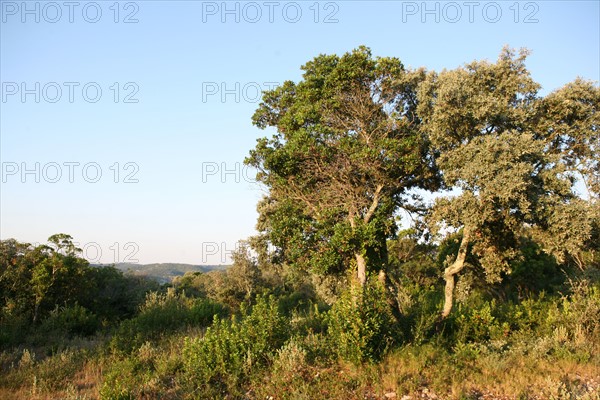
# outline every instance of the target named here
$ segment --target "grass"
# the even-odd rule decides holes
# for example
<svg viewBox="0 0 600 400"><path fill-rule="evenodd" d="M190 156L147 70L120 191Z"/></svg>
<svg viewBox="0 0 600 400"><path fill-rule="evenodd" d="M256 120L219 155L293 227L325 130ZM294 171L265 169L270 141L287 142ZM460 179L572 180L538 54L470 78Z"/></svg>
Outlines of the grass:
<svg viewBox="0 0 600 400"><path fill-rule="evenodd" d="M464 399L571 399L594 400L600 399L600 361L597 356L583 363L577 360L537 354L532 350L525 355L519 351L490 352L474 355L464 351L454 353L432 343L416 346L408 345L391 352L379 363L356 366L342 361L310 363L300 345L290 342L277 352L270 367L253 374L244 394L249 399L384 399L395 394L397 399L407 395L413 398ZM39 360L28 360L27 351L22 351L20 360L16 355L2 354L3 363L10 359L18 363L7 371L4 366L0 383L0 399L99 399L108 373L120 374L120 382L137 390L133 398L203 398L187 390L180 376L182 355L181 346L184 334L177 334L157 345L146 344L129 356L118 356L100 351L92 352L86 349L67 349Z"/></svg>

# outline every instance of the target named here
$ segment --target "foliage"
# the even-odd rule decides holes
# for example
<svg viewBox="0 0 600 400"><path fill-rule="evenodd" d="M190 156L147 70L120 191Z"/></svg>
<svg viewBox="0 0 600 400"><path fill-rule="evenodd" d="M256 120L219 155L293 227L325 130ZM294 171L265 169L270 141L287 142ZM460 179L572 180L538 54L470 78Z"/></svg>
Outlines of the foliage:
<svg viewBox="0 0 600 400"><path fill-rule="evenodd" d="M354 285L347 290L334 305L330 311L328 319L329 333L332 343L337 349L338 353L343 359L359 364L365 361L378 361L392 344L394 340L399 340L395 337L394 320L387 302L385 290L379 282L371 282L363 287Z"/></svg>
<svg viewBox="0 0 600 400"><path fill-rule="evenodd" d="M522 298L538 294L542 292L553 293L560 289L567 279L569 269L564 264L560 265L553 256L545 252L540 245L530 238L522 237L520 241L519 251L520 255L518 259L512 262L510 266L510 274L504 277L502 284L499 286L503 293L504 297L518 297Z"/></svg>
<svg viewBox="0 0 600 400"><path fill-rule="evenodd" d="M402 312L405 336L393 335L394 341L375 363L368 359L355 365L339 360L341 342L355 337L368 338L360 329L385 325L378 321L381 313L370 312L360 313L351 306L352 294L345 291L331 312L323 312L317 307L296 309L287 316L279 312L279 298L259 297L254 308L243 305L241 314L231 319L217 319L209 329L191 326L165 332L125 353L111 350L109 342L97 338L86 341L63 341L64 350L22 349L0 353L0 394L9 399L14 391L27 398L78 398L129 398L288 398L383 398L386 393L419 397L436 394L439 398L457 399L478 393L517 398L595 398L600 390L594 379L599 364L600 302L598 282L573 280L569 292L512 301L490 300L475 292L447 319L440 323L437 313L442 294L439 288L421 288L417 285L407 289L414 302ZM158 294L150 297L140 313L172 310L165 305L191 300L174 294ZM383 310L387 303L377 282L371 282L362 289L355 285L356 301L369 292L371 308ZM423 325L422 318L435 317L433 325ZM342 313L354 324L340 323ZM348 346L349 355L356 354L356 347ZM374 340L369 344L376 347L382 342Z"/></svg>
<svg viewBox="0 0 600 400"><path fill-rule="evenodd" d="M133 319L122 321L111 340L111 346L114 350L122 352L129 352L138 348L147 341L155 341L177 330L190 326L205 327L211 324L214 318L226 315L228 310L221 304L207 299L197 298L189 298L184 295L176 295L173 290L165 294L156 292L149 293L144 304L140 308L139 312Z"/></svg>
<svg viewBox="0 0 600 400"><path fill-rule="evenodd" d="M571 293L567 296L563 297L559 308L550 313L548 322L554 327L561 326L567 331L573 334L579 333L589 340L593 340L600 336L600 281L594 285L587 281L571 281Z"/></svg>
<svg viewBox="0 0 600 400"><path fill-rule="evenodd" d="M250 303L256 294L265 288L261 271L256 260L251 254L251 250L248 243L241 241L239 246L232 254L233 263L226 271L213 271L206 273L187 273L181 278L174 280L173 284L178 292L197 297L205 297L217 302L226 304L233 310L238 310L242 303Z"/></svg>
<svg viewBox="0 0 600 400"><path fill-rule="evenodd" d="M573 179L569 172L571 165L583 163L586 177L597 165L593 160L597 139L597 112L600 96L592 85L577 82L545 100L537 95L539 85L533 81L525 65L527 51L521 51L519 55L505 47L496 63L473 62L455 70L430 73L419 89L419 114L423 119L422 129L426 131L438 156L436 161L446 186L460 190L460 194L437 198L429 218L430 227L434 232L442 228L462 229L462 247L455 259L445 266L446 300L443 316L450 313L455 276L464 268L466 252L476 256L489 283L499 282L504 274L510 272L510 263L518 259L519 239L525 226L530 226L544 242L550 242L553 236L559 240L553 253L558 254L562 251L576 255L584 248L589 237L594 213L589 211L592 204L576 199L572 191ZM562 119L552 119L557 108L568 106L576 99L579 103Z"/></svg>
<svg viewBox="0 0 600 400"><path fill-rule="evenodd" d="M321 55L303 66L303 79L298 83L287 81L280 87L265 93L262 101L252 120L259 128L276 127L278 132L271 139L261 138L245 162L259 169L257 180L269 187L269 194L259 206L259 229L278 250L284 260L317 273L343 273L355 258L359 281L364 284L367 262L374 271L381 269L387 257L385 240L394 234L393 214L397 208L406 204L405 192L412 187L431 187L435 185L435 175L424 141L417 128L415 87L422 77L420 73L406 71L400 60L393 58L373 58L369 49L361 47L340 57Z"/></svg>
<svg viewBox="0 0 600 400"><path fill-rule="evenodd" d="M576 80L553 92L544 98L540 107L542 113L547 116L544 120L544 131L549 142L551 150L561 155L561 161L570 173L581 179L587 196L598 199L600 195L600 148L598 144L600 140L600 134L597 127L600 123L600 88L592 82L577 78Z"/></svg>
<svg viewBox="0 0 600 400"><path fill-rule="evenodd" d="M289 334L287 327L287 321L278 313L276 300L272 298L260 297L251 310L243 309L241 319L221 320L216 317L212 326L208 328L203 337L185 339L183 351L184 359L184 373L191 388L200 398L213 397L219 397L226 393L238 394L241 386L254 372L266 366L270 361L270 357L283 345Z"/></svg>
<svg viewBox="0 0 600 400"><path fill-rule="evenodd" d="M157 288L157 285L143 279L127 277L113 267L94 268L80 256L80 251L73 243L71 236L64 234L55 234L48 239L49 245L34 246L11 239L0 241L0 328L0 346L22 343L29 331L62 333L68 335L92 335L102 323L109 324L132 315L148 290ZM43 340L43 335L38 335L36 341Z"/></svg>
<svg viewBox="0 0 600 400"><path fill-rule="evenodd" d="M89 336L95 333L98 329L100 324L97 316L82 306L76 304L72 306L62 307L56 307L47 318L43 320L39 328L39 332L43 332L47 335L53 334L61 337L84 336Z"/></svg>
<svg viewBox="0 0 600 400"><path fill-rule="evenodd" d="M442 282L440 274L441 268L436 262L437 255L443 253L443 250L432 244L421 239L416 229L408 229L398 233L397 238L388 241L389 264L388 271L389 278L396 281L398 286L411 285L417 285L423 287L437 286Z"/></svg>

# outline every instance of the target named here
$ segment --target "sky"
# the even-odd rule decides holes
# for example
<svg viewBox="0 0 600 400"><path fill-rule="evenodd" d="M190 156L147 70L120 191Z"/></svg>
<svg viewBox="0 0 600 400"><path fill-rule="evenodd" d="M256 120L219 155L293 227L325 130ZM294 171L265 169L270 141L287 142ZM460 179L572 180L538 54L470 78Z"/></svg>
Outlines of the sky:
<svg viewBox="0 0 600 400"><path fill-rule="evenodd" d="M364 44L377 56L396 56L408 67L425 67L430 70L452 69L474 60L495 61L504 45L532 50L526 64L534 79L542 85L542 96L579 77L600 82L600 1L255 1L0 1L0 79L2 86L0 106L0 239L14 238L22 242L43 243L54 233L69 233L91 262L175 262L195 264L226 264L238 241L255 234L256 205L266 190L253 182L253 172L242 164L258 138L274 133L253 127L251 117L260 102L260 92L290 80L301 80L301 66L319 54L342 54Z"/></svg>

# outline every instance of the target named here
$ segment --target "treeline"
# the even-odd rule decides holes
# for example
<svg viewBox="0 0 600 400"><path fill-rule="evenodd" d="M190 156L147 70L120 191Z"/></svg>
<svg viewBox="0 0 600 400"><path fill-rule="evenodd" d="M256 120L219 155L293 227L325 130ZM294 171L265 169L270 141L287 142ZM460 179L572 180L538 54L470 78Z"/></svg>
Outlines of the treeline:
<svg viewBox="0 0 600 400"><path fill-rule="evenodd" d="M61 342L65 336L92 336L99 329L133 316L149 291L158 289L158 285L152 281L127 275L113 267L91 267L89 262L81 257L81 250L74 245L71 236L64 234L55 234L48 239L48 244L35 246L12 239L0 241L0 349L20 344L26 341L47 343L49 337Z"/></svg>

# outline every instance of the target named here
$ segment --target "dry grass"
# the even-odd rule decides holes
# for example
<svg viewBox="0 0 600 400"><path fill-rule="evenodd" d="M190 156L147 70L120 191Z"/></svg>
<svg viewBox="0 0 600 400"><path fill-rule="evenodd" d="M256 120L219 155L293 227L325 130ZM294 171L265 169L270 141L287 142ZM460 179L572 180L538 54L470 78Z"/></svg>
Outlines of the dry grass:
<svg viewBox="0 0 600 400"><path fill-rule="evenodd" d="M423 398L458 399L464 398L472 399L600 399L600 365L592 363L582 363L569 360L545 359L532 356L513 355L509 354L504 356L496 354L480 356L466 365L462 365L449 355L437 353L435 349L426 347L424 349L402 350L387 357L380 367L380 381L383 389L395 392L399 397L408 396Z"/></svg>
<svg viewBox="0 0 600 400"><path fill-rule="evenodd" d="M390 354L378 365L355 366L341 362L326 366L308 365L301 355L289 354L267 373L255 377L247 396L252 399L292 399L296 400L321 398L334 399L409 399L445 399L452 400L473 399L530 400L563 399L600 400L600 366L596 363L584 363L563 359L546 359L533 356L507 354L500 357L496 354L480 356L466 362L458 361L455 356L430 344L417 347L406 347ZM98 399L103 379L103 366L100 360L90 360L83 363L68 381L61 384L37 384L31 375L35 370L22 371L20 377L29 379L16 389L0 388L0 398L4 400L23 399L39 400L60 399L70 400ZM172 360L180 356L171 342L164 354L157 354L156 358ZM179 396L194 398L190 394L179 392Z"/></svg>
<svg viewBox="0 0 600 400"><path fill-rule="evenodd" d="M101 384L103 368L99 359L94 356L88 356L75 350L66 350L55 355L35 360L5 369L0 376L0 399L28 399L35 400L58 399L72 400L79 399L99 399L99 388Z"/></svg>
<svg viewBox="0 0 600 400"><path fill-rule="evenodd" d="M468 400L472 399L499 400L536 400L563 399L600 400L600 365L592 363L583 363L569 360L541 359L532 355L491 355L480 356L465 363L456 359L455 355L431 345L415 347L406 347L388 355L380 364L357 367L350 364L338 363L332 366L322 367L303 365L288 365L286 370L294 371L295 375L286 374L279 367L263 378L262 383L253 389L251 398L260 399L269 398L273 400L326 398L333 399L427 399Z"/></svg>

